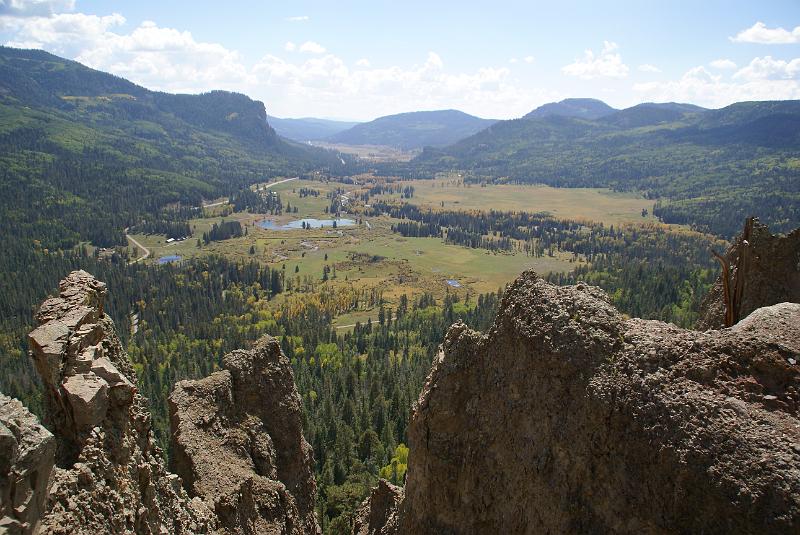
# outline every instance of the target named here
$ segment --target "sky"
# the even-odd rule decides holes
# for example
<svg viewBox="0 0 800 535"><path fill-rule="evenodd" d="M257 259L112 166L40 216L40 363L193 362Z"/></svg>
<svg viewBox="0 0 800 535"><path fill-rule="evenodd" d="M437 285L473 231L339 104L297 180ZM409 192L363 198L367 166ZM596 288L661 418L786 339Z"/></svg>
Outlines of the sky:
<svg viewBox="0 0 800 535"><path fill-rule="evenodd" d="M0 44L24 48L39 48L128 79L151 89L179 93L197 93L217 89L237 91L264 102L269 114L280 117L315 117L362 120L408 111L455 108L482 117L501 119L520 117L541 104L570 97L594 97L621 109L642 102L686 102L714 108L745 100L800 99L800 0L753 0L523 1L380 1L275 1L229 0L223 2L164 0L0 0Z"/></svg>

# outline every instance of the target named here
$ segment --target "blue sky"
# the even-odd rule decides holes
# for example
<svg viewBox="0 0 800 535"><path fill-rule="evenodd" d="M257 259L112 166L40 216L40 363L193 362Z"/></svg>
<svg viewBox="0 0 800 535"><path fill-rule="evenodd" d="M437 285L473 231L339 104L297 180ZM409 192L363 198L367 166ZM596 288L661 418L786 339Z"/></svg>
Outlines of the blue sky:
<svg viewBox="0 0 800 535"><path fill-rule="evenodd" d="M344 1L335 2L178 1L0 0L0 42L13 46L41 48L130 79L149 88L175 92L199 92L217 88L240 91L265 102L269 114L292 117L311 116L367 120L385 114L422 109L454 108L485 117L515 118L546 102L574 96L592 96L619 108L645 101L682 101L716 108L740 100L800 98L800 3L796 1L627 1L492 2Z"/></svg>

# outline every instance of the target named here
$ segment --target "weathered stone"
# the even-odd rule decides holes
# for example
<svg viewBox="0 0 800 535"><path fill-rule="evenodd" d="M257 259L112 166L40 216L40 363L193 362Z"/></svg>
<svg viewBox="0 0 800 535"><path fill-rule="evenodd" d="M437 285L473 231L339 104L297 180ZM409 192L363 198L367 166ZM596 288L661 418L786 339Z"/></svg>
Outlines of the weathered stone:
<svg viewBox="0 0 800 535"><path fill-rule="evenodd" d="M95 359L92 363L91 370L92 372L106 381L111 388L119 385L124 385L133 388L132 384L128 378L117 369L111 361L103 357Z"/></svg>
<svg viewBox="0 0 800 535"><path fill-rule="evenodd" d="M87 374L69 376L61 386L64 391L71 407L73 420L79 432L85 432L101 423L105 417L108 406L108 384L101 378L93 374Z"/></svg>
<svg viewBox="0 0 800 535"><path fill-rule="evenodd" d="M403 497L403 489L390 483L385 480L381 479L376 487L372 489L370 496L364 502L356 513L353 529L354 535L381 535L395 533L397 529L397 509Z"/></svg>
<svg viewBox="0 0 800 535"><path fill-rule="evenodd" d="M222 526L230 534L264 533L311 534L319 532L314 512L316 487L313 475L313 453L302 434L301 406L290 365L276 340L266 336L250 351L235 351L223 357L223 370L200 380L178 382L169 399L173 446L173 468L182 478L190 494L202 498L216 512Z"/></svg>
<svg viewBox="0 0 800 535"><path fill-rule="evenodd" d="M33 352L36 368L43 380L50 384L56 384L60 378L62 362L65 356L70 331L67 326L59 322L42 325L29 334L29 340Z"/></svg>
<svg viewBox="0 0 800 535"><path fill-rule="evenodd" d="M35 532L46 505L48 481L53 468L56 445L54 438L19 401L0 394L0 519L0 532L26 534Z"/></svg>
<svg viewBox="0 0 800 535"><path fill-rule="evenodd" d="M555 287L527 272L508 288L493 326L484 336L458 324L449 330L413 414L409 429L410 454L404 496L398 506L387 513L385 493L376 495L379 513L371 516L366 533L361 520L358 533L403 534L468 533L677 533L735 534L754 533L793 534L800 532L800 391L800 366L790 363L797 355L797 334L800 324L797 305L785 304L756 311L735 328L700 333L655 321L626 319L611 306L603 291L584 285Z"/></svg>
<svg viewBox="0 0 800 535"><path fill-rule="evenodd" d="M771 340L784 345L800 354L800 322L796 319L800 317L800 304L787 302L757 309L744 319L732 327L732 331L756 335L769 336Z"/></svg>

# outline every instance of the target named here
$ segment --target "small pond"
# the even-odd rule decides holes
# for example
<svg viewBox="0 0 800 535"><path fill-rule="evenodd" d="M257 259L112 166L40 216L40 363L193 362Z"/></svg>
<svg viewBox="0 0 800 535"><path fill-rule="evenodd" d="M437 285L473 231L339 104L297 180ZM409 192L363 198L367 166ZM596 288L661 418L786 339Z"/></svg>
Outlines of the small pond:
<svg viewBox="0 0 800 535"><path fill-rule="evenodd" d="M356 224L355 220L341 218L339 219L324 219L306 218L292 221L284 225L278 224L271 220L262 220L257 224L262 228L268 230L285 230L302 229L304 222L307 228L315 228L332 227L335 221L337 228L340 227L352 226Z"/></svg>
<svg viewBox="0 0 800 535"><path fill-rule="evenodd" d="M448 279L447 278L446 283L452 287L458 288L462 286L457 280L452 279Z"/></svg>
<svg viewBox="0 0 800 535"><path fill-rule="evenodd" d="M163 256L158 259L158 264L166 264L171 262L180 261L182 257L178 255L169 255L167 256Z"/></svg>

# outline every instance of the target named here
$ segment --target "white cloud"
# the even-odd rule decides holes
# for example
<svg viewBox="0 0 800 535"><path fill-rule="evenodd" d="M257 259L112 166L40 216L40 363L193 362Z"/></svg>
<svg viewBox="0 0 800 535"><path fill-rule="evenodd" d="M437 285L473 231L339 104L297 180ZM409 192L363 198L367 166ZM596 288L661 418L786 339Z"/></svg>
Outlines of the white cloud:
<svg viewBox="0 0 800 535"><path fill-rule="evenodd" d="M729 59L718 59L710 62L710 66L716 69L725 70L731 70L737 68L737 64Z"/></svg>
<svg viewBox="0 0 800 535"><path fill-rule="evenodd" d="M572 76L576 76L583 79L591 79L602 77L623 78L627 76L629 69L622 61L621 56L617 51L618 46L615 42L605 41L602 51L596 56L592 50L586 49L583 59L576 59L574 63L565 66L561 69L563 73Z"/></svg>
<svg viewBox="0 0 800 535"><path fill-rule="evenodd" d="M321 54L326 52L325 47L313 41L307 41L299 46L299 51L303 53L317 54Z"/></svg>
<svg viewBox="0 0 800 535"><path fill-rule="evenodd" d="M792 31L780 27L776 28L768 28L764 23L759 21L751 27L741 31L735 36L729 39L734 42L745 43L772 44L785 44L800 43L800 26L795 27Z"/></svg>
<svg viewBox="0 0 800 535"><path fill-rule="evenodd" d="M14 36L7 45L44 49L62 56L74 59L88 66L122 76L153 89L177 92L195 92L216 89L233 89L248 81L249 74L242 64L237 52L228 49L220 44L196 41L190 32L161 27L150 21L145 21L129 33L118 33L117 29L127 21L122 15L97 16L80 13L63 13L50 16L19 18L0 16L0 28Z"/></svg>
<svg viewBox="0 0 800 535"><path fill-rule="evenodd" d="M663 72L659 68L651 64L641 64L643 65L639 65L638 70L642 72L651 73L658 73Z"/></svg>
<svg viewBox="0 0 800 535"><path fill-rule="evenodd" d="M691 69L685 73L682 80L709 84L714 83L719 83L722 78L721 76L710 73L704 66L698 66Z"/></svg>
<svg viewBox="0 0 800 535"><path fill-rule="evenodd" d="M509 63L514 64L518 63L518 58L514 57L513 57L509 59Z"/></svg>
<svg viewBox="0 0 800 535"><path fill-rule="evenodd" d="M522 88L513 83L508 69L487 67L471 73L448 73L441 57L434 52L429 52L424 62L408 68L396 67L350 70L344 61L332 54L313 57L301 63L293 63L272 55L266 56L252 69L262 87L286 100L301 103L305 107L312 105L329 110L333 106L351 116L366 117L419 109L434 109L456 107L486 116L503 117L522 115L540 103L555 99L561 95Z"/></svg>
<svg viewBox="0 0 800 535"><path fill-rule="evenodd" d="M99 16L80 13L62 13L53 15L21 17L0 14L0 27L10 45L40 48L81 62L91 67L118 75L154 90L195 93L216 89L239 91L265 102L270 112L286 116L335 114L365 119L380 115L418 109L456 108L487 117L520 117L538 104L563 98L563 94L533 87L513 79L508 68L487 66L469 72L448 70L442 57L431 51L415 65L374 67L364 58L354 64L326 51L321 45L310 41L304 44L286 43L282 52L267 54L256 63L246 62L237 52L218 43L199 41L188 31L160 26L154 22L144 22L131 30L125 30L126 19L118 14ZM287 53L298 49L311 53L303 56Z"/></svg>
<svg viewBox="0 0 800 535"><path fill-rule="evenodd" d="M0 16L14 16L18 17L41 16L48 16L60 12L73 10L75 5L75 0L0 0Z"/></svg>
<svg viewBox="0 0 800 535"><path fill-rule="evenodd" d="M0 16L0 29L14 34L14 39L9 43L24 42L29 44L31 48L46 48L57 53L72 54L86 47L94 47L103 45L103 36L109 33L113 27L122 25L126 22L125 18L119 14L104 16L88 15L80 13L64 13L46 17L33 16L24 18L8 16Z"/></svg>
<svg viewBox="0 0 800 535"><path fill-rule="evenodd" d="M302 16L295 16L287 17L285 20L289 22L304 22L310 20L309 16L304 15Z"/></svg>
<svg viewBox="0 0 800 535"><path fill-rule="evenodd" d="M779 60L773 59L770 55L762 58L754 58L749 65L741 69L734 74L732 78L751 81L764 80L796 80L800 79L800 57L789 61Z"/></svg>
<svg viewBox="0 0 800 535"><path fill-rule="evenodd" d="M634 90L640 95L642 100L690 102L714 108L728 105L735 102L757 100L787 100L800 98L800 84L796 78L800 63L800 59L789 62L780 62L768 57L754 59L749 66L742 69L729 80L710 72L703 66L694 67L688 71L678 80L634 84ZM786 78L793 73L795 79Z"/></svg>
<svg viewBox="0 0 800 535"><path fill-rule="evenodd" d="M533 63L535 59L534 56L530 56L530 55L523 58L526 63Z"/></svg>
<svg viewBox="0 0 800 535"><path fill-rule="evenodd" d="M443 66L443 62L441 58L437 53L433 52L428 52L427 60L425 66L434 69L441 69Z"/></svg>

